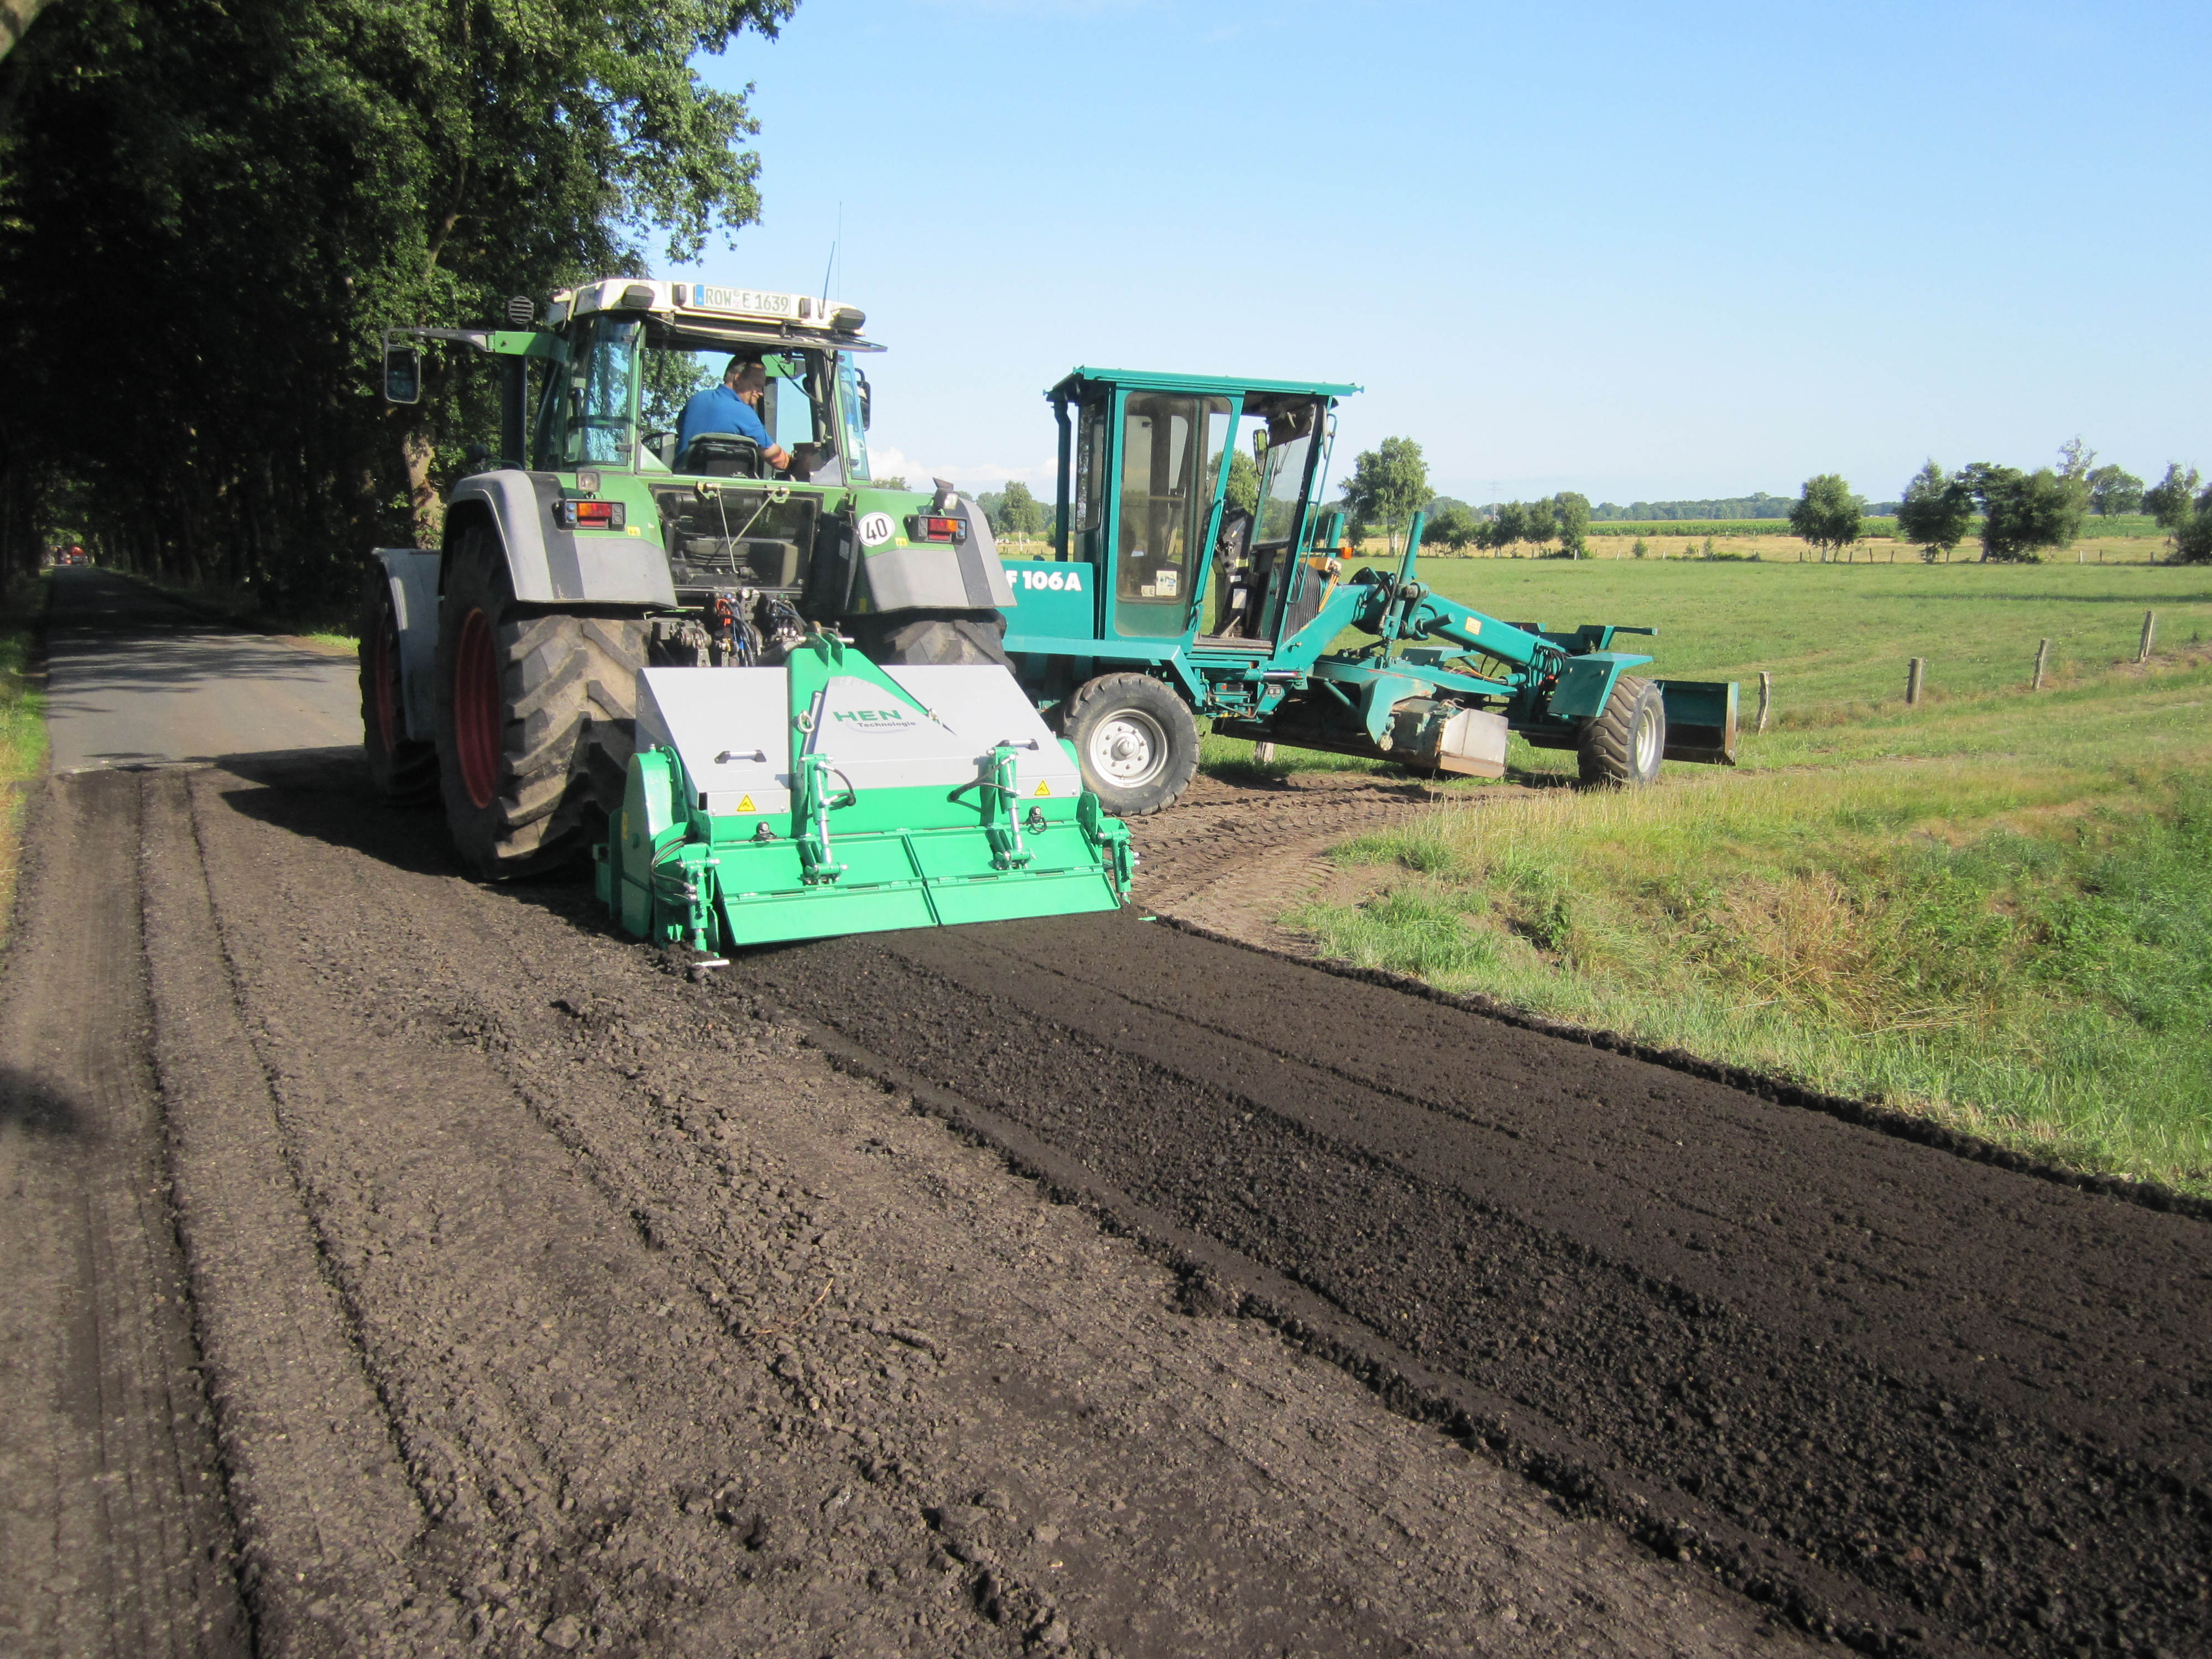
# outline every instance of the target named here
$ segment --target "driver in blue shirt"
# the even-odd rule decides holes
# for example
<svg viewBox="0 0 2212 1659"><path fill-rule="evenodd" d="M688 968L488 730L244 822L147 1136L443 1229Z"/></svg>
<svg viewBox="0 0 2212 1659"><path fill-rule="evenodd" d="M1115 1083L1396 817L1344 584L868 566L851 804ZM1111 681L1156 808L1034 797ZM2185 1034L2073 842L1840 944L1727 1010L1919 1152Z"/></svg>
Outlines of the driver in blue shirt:
<svg viewBox="0 0 2212 1659"><path fill-rule="evenodd" d="M793 455L775 444L760 413L767 389L767 373L759 358L732 357L720 385L699 392L687 401L679 417L677 453L680 459L695 438L703 434L726 433L753 440L769 465L781 471L792 468Z"/></svg>

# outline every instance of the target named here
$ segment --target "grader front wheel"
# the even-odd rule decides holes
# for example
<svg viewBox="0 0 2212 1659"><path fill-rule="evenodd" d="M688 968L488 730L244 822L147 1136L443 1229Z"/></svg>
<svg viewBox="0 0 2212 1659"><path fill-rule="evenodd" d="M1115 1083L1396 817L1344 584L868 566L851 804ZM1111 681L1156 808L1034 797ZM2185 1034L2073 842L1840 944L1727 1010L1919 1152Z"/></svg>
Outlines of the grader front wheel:
<svg viewBox="0 0 2212 1659"><path fill-rule="evenodd" d="M1060 731L1075 746L1085 787L1097 795L1106 813L1116 817L1139 816L1163 810L1180 796L1195 774L1200 739L1189 706L1164 683L1142 674L1118 673L1102 676L1079 688L1066 703Z"/></svg>
<svg viewBox="0 0 2212 1659"><path fill-rule="evenodd" d="M1603 787L1643 786L1657 779L1666 744L1666 715L1660 686L1646 679L1622 675L1616 681L1605 708L1583 728L1578 746L1579 773L1583 785Z"/></svg>

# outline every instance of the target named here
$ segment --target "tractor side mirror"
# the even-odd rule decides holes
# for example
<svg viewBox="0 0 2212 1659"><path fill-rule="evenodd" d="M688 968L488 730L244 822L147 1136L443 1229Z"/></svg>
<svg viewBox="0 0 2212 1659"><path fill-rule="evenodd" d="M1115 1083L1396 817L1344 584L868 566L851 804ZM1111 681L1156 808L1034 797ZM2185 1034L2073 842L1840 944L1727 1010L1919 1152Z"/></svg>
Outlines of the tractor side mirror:
<svg viewBox="0 0 2212 1659"><path fill-rule="evenodd" d="M1255 429L1252 434L1252 447L1255 464L1263 464L1268 444L1268 434L1264 425Z"/></svg>
<svg viewBox="0 0 2212 1659"><path fill-rule="evenodd" d="M860 392L861 423L865 432L872 424L872 387L864 374L856 374Z"/></svg>
<svg viewBox="0 0 2212 1659"><path fill-rule="evenodd" d="M387 402L402 404L419 404L422 394L422 362L420 349L410 345L386 345L384 358L384 397Z"/></svg>

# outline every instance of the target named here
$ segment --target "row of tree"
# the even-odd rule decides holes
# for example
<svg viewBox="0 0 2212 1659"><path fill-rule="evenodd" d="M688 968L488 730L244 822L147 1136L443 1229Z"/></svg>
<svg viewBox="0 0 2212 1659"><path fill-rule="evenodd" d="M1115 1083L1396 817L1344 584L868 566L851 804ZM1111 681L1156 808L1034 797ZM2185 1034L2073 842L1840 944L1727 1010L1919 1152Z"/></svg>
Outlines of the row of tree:
<svg viewBox="0 0 2212 1659"><path fill-rule="evenodd" d="M1895 513L1899 536L1922 548L1923 559L1946 561L1969 534L1978 532L1985 562L2036 562L2047 551L2069 547L2082 532L2087 518L2148 511L2172 537L2177 558L2187 562L2212 562L2212 490L2203 489L2197 470L2172 463L2160 483L2151 486L2116 465L2097 466L2095 453L2077 439L2062 447L2058 465L2026 470L1979 461L1949 473L1930 459L1907 485ZM1851 546L1863 534L1863 504L1839 475L1808 478L1788 516L1793 531L1825 560Z"/></svg>
<svg viewBox="0 0 2212 1659"><path fill-rule="evenodd" d="M508 295L544 296L586 276L642 273L649 239L678 260L757 216L757 159L738 146L756 129L743 97L707 88L691 67L750 29L773 35L793 0L75 0L47 9L0 66L0 332L11 385L0 406L0 564L27 568L50 529L78 529L100 554L168 577L251 588L274 611L344 605L370 546L412 540L469 441L498 433L492 379L465 349L433 354L421 404L395 409L376 396L380 331L392 325L477 325L501 315Z"/></svg>

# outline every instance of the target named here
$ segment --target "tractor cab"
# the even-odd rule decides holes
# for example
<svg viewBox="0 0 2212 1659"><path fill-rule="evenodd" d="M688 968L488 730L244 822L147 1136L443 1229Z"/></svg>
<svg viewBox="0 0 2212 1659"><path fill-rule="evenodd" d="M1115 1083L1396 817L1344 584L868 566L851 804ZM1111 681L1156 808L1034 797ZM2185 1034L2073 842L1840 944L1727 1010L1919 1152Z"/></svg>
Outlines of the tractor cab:
<svg viewBox="0 0 2212 1659"><path fill-rule="evenodd" d="M1021 651L1020 635L1095 639L1106 656L1164 659L1171 650L1245 661L1267 654L1314 617L1336 570L1322 517L1312 506L1326 477L1335 402L1357 386L1078 368L1048 392L1060 429L1059 500L1054 559L1011 566L1017 593L1007 649Z"/></svg>

